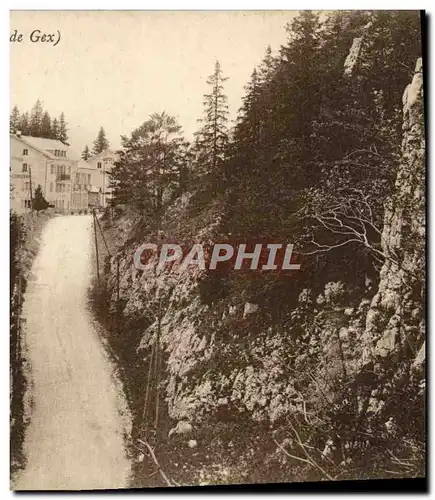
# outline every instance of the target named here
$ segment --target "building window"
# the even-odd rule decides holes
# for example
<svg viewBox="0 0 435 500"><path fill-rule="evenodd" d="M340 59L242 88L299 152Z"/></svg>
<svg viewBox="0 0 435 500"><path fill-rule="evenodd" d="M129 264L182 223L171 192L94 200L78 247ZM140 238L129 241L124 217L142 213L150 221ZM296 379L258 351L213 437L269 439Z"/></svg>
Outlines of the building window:
<svg viewBox="0 0 435 500"><path fill-rule="evenodd" d="M23 156L27 156L28 154L28 149L23 149Z"/></svg>
<svg viewBox="0 0 435 500"><path fill-rule="evenodd" d="M91 184L91 174L88 174L88 184Z"/></svg>
<svg viewBox="0 0 435 500"><path fill-rule="evenodd" d="M97 168L101 169L102 165L102 163L101 162L97 162Z"/></svg>
<svg viewBox="0 0 435 500"><path fill-rule="evenodd" d="M51 181L50 186L50 192L53 192L53 184Z"/></svg>
<svg viewBox="0 0 435 500"><path fill-rule="evenodd" d="M50 166L50 173L53 174L55 173L54 165L52 163Z"/></svg>
<svg viewBox="0 0 435 500"><path fill-rule="evenodd" d="M26 172L28 171L27 168L28 170L28 165L27 163L23 163L22 168L22 172Z"/></svg>

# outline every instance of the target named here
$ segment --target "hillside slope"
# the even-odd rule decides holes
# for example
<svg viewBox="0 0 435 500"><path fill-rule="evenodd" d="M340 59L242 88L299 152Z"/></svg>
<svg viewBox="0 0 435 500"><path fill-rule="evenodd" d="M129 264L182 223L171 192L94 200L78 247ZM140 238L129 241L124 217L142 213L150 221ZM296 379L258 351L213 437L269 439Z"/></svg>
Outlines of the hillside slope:
<svg viewBox="0 0 435 500"><path fill-rule="evenodd" d="M382 264L377 275L366 276L361 286L335 279L341 263L336 261L332 279L323 278L321 285L303 268L286 277L272 278L241 272L225 274L196 269L180 273L176 266L140 271L133 266L134 250L144 242L210 243L231 240L228 223L233 216L230 196L223 194L198 209L201 191L186 192L169 205L153 230L139 215L120 215L104 227L117 254L108 261L104 284L93 296L109 328L109 336L123 370L135 420L133 435L138 450L144 440L152 444L163 471L178 484L257 482L417 476L424 475L424 259L425 237L424 163L424 129L422 95L422 62L418 59L412 81L403 95L402 150L391 196L385 200L381 242ZM135 486L159 484L159 476L148 477L153 467L139 450ZM120 280L118 293L117 274L118 259ZM274 302L279 295L279 309Z"/></svg>

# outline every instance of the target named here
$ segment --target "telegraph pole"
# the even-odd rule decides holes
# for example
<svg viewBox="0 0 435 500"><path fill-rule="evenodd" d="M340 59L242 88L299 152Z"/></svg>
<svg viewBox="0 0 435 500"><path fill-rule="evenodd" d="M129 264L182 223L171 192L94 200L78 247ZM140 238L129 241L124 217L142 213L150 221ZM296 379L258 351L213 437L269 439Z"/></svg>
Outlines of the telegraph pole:
<svg viewBox="0 0 435 500"><path fill-rule="evenodd" d="M32 179L31 166L29 166L29 178L30 196L30 210L33 215L33 194L32 183Z"/></svg>
<svg viewBox="0 0 435 500"><path fill-rule="evenodd" d="M98 246L97 235L96 220L95 207L93 210L93 217L94 233L95 243L96 257L97 275L98 281L100 284L99 264L99 257Z"/></svg>

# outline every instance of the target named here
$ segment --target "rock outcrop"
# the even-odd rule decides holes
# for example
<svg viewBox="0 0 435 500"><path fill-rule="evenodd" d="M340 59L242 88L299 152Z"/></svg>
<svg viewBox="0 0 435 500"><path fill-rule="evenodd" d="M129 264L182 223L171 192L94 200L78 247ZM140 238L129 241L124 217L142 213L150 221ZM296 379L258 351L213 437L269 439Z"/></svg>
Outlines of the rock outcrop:
<svg viewBox="0 0 435 500"><path fill-rule="evenodd" d="M125 323L146 317L136 349L138 359L147 361L158 338L164 363L160 385L167 413L170 442L184 439L185 447L193 450L202 447L201 437L209 425L209 440L220 422L232 430L231 425L243 425L245 435L249 426L264 426L263 435L253 430L249 439L271 439L270 430L275 425L288 432L288 418L295 418L320 434L316 446L329 456L344 447L366 445L356 441L355 428L374 416L382 420L380 425L384 433L384 421L396 425L390 413L395 395L397 379L406 380L411 371L421 373L425 350L424 342L425 192L424 186L425 162L423 106L422 62L418 60L412 82L405 91L403 99L403 137L401 162L392 196L386 201L381 250L385 257L378 281L366 278L364 291L350 299L346 283L331 280L316 297L310 288L304 288L282 321L271 321L270 311L255 297L245 293L246 278L239 287L219 296L221 280L202 269L179 273L177 267L135 269L132 258L144 235L137 232L126 239L120 262L120 301L116 300L117 257L112 259L108 287ZM186 241L209 244L223 238L222 212L212 205L195 218L191 203L192 194L185 194L167 209L158 234L146 233L146 242L155 237L161 242ZM362 39L357 37L345 65L346 74L351 75L361 49ZM330 429L342 417L343 425L340 439ZM232 434L226 443L226 451L235 449ZM249 456L252 440L246 449L245 457ZM382 408L387 408L386 417L381 412Z"/></svg>
<svg viewBox="0 0 435 500"><path fill-rule="evenodd" d="M403 98L403 136L401 164L397 175L394 194L386 203L384 225L381 242L383 251L386 258L380 273L380 283L367 315L365 330L362 339L363 350L362 363L366 364L378 356L385 357L397 349L411 350L411 354L419 351L424 340L424 281L425 259L425 142L424 128L422 60L418 59L412 83L406 88Z"/></svg>

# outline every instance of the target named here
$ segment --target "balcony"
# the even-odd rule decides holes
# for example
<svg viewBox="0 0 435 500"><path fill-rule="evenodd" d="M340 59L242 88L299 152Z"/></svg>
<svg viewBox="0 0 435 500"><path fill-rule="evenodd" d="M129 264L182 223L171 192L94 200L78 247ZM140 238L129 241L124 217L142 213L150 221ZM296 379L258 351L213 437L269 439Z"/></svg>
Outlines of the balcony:
<svg viewBox="0 0 435 500"><path fill-rule="evenodd" d="M58 173L56 176L56 181L70 181L71 179L71 175L69 174L62 173Z"/></svg>

